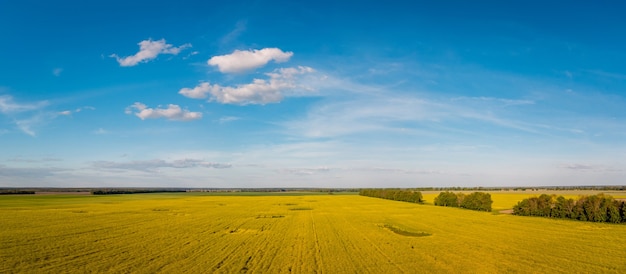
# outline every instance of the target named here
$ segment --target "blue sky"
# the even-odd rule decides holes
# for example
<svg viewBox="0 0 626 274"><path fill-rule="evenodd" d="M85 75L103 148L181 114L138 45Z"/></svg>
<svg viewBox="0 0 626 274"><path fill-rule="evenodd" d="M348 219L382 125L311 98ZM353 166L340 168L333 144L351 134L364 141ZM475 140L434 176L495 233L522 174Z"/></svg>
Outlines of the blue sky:
<svg viewBox="0 0 626 274"><path fill-rule="evenodd" d="M154 186L183 187L374 187L612 185L624 184L626 169L626 23L624 4L614 0L600 4L583 1L440 1L379 1L298 3L290 1L2 1L0 10L0 187L47 186L51 187Z"/></svg>

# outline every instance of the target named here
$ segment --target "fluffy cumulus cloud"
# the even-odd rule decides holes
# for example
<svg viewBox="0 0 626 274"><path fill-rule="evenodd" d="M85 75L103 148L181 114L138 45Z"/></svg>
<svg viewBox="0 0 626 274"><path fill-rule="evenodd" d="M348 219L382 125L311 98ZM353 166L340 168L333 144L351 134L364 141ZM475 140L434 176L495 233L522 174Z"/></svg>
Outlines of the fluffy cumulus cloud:
<svg viewBox="0 0 626 274"><path fill-rule="evenodd" d="M201 99L209 98L212 100L225 104L237 104L241 105L252 104L263 104L279 102L281 101L285 93L297 89L310 89L298 84L297 77L299 75L315 72L312 68L301 66L296 68L286 68L278 69L271 73L267 73L268 79L254 79L252 83L234 86L222 86L205 82L193 88L183 88L178 93L188 98Z"/></svg>
<svg viewBox="0 0 626 274"><path fill-rule="evenodd" d="M185 44L178 47L166 43L165 39L154 41L150 39L142 41L137 44L140 46L140 50L134 55L129 56L125 57L119 57L116 53L109 56L116 59L120 66L134 66L142 62L146 62L150 60L154 59L160 54L168 54L177 55L183 50L187 48L191 47L191 44Z"/></svg>
<svg viewBox="0 0 626 274"><path fill-rule="evenodd" d="M133 109L135 110L134 114L138 117L143 120L148 119L153 119L164 118L169 120L180 121L187 121L196 120L202 118L202 112L190 112L189 110L183 109L180 106L172 104L169 104L167 108L148 108L144 103L137 102L127 108L126 111L127 114L133 114Z"/></svg>
<svg viewBox="0 0 626 274"><path fill-rule="evenodd" d="M293 52L284 52L280 49L276 48L266 48L259 50L249 50L245 51L237 50L230 54L225 55L215 56L208 60L208 64L212 66L217 66L219 71L223 73L239 73L261 67L273 60L277 63L285 62L289 60L293 54Z"/></svg>
<svg viewBox="0 0 626 274"><path fill-rule="evenodd" d="M183 159L171 161L167 161L159 159L155 159L151 160L135 161L125 162L97 161L92 163L92 167L99 169L107 169L130 170L150 172L155 171L161 168L175 168L179 169L188 168L195 168L199 167L204 168L213 168L218 169L231 168L231 164L209 162L199 159Z"/></svg>

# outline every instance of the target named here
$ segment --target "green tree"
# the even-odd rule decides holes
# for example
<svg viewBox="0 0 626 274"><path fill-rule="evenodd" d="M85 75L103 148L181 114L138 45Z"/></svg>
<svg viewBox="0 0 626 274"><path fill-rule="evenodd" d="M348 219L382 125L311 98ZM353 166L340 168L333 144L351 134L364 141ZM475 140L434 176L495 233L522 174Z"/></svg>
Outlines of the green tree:
<svg viewBox="0 0 626 274"><path fill-rule="evenodd" d="M445 192L441 192L434 200L434 204L440 206L458 207L459 204L457 195L451 192L447 191Z"/></svg>
<svg viewBox="0 0 626 274"><path fill-rule="evenodd" d="M513 207L513 214L516 215L524 216L528 216L530 215L529 208L529 199L525 199L520 201Z"/></svg>
<svg viewBox="0 0 626 274"><path fill-rule="evenodd" d="M491 197L489 193L481 192L475 192L465 196L465 197L460 205L462 207L468 209L476 210L481 211L491 211L491 207L492 203Z"/></svg>
<svg viewBox="0 0 626 274"><path fill-rule="evenodd" d="M551 212L553 205L552 200L552 196L545 194L541 194L537 199L537 216L549 217L551 216Z"/></svg>
<svg viewBox="0 0 626 274"><path fill-rule="evenodd" d="M613 223L619 223L623 220L622 219L620 212L620 204L618 201L612 200L610 204L608 205L607 210L607 221Z"/></svg>
<svg viewBox="0 0 626 274"><path fill-rule="evenodd" d="M623 201L621 206L620 207L620 212L622 216L622 222L626 222L626 201Z"/></svg>
<svg viewBox="0 0 626 274"><path fill-rule="evenodd" d="M567 204L566 206L567 200L562 196L558 196L551 211L550 216L556 218L566 218L568 217L567 208Z"/></svg>

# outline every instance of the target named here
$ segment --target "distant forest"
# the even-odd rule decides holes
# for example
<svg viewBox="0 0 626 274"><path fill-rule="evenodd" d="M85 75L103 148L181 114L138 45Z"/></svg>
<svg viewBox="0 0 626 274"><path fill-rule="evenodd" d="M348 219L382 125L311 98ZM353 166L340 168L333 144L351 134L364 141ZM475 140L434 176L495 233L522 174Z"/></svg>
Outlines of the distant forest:
<svg viewBox="0 0 626 274"><path fill-rule="evenodd" d="M326 192L330 193L337 192L360 192L364 190L371 190L376 188L188 188L130 187L110 187L104 188L100 187L90 188L66 188L26 187L6 187L0 189L0 194L35 194L38 192L89 192L96 195L113 194L153 193L162 192ZM430 187L408 188L395 188L396 190L413 191L511 191L534 191L557 190L582 190L605 191L626 191L626 185L624 186L549 186L535 187L531 186L525 187Z"/></svg>

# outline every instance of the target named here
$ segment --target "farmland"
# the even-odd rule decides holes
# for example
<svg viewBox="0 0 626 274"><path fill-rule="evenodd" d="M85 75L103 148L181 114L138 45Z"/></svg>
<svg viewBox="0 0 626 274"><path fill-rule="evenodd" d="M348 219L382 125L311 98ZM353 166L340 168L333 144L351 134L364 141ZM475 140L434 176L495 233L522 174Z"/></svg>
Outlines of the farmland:
<svg viewBox="0 0 626 274"><path fill-rule="evenodd" d="M292 195L219 196L200 193L178 193L174 194L144 194L99 196L79 195L0 196L0 261L0 272L128 272L151 273L157 272L290 273L337 273L356 272L360 273L471 272L487 273L500 272L626 272L626 225L620 225L515 216L393 201L353 195L300 194ZM492 193L495 209L511 208L517 201L538 193ZM437 194L425 193L427 204ZM610 195L623 198L623 192Z"/></svg>

